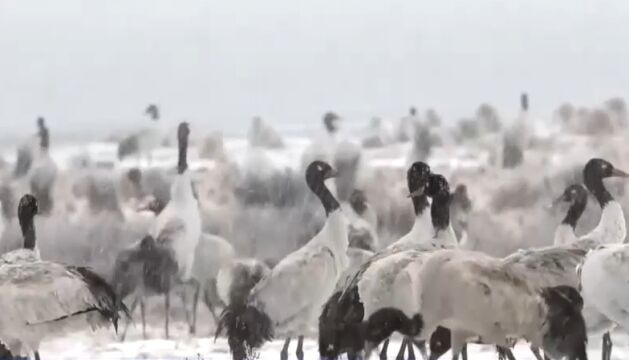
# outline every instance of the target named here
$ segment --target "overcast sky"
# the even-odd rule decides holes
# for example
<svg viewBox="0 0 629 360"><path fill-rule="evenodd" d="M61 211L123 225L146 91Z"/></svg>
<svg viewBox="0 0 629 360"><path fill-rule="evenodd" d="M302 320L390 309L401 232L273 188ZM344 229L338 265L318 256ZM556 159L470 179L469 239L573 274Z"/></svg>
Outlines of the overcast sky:
<svg viewBox="0 0 629 360"><path fill-rule="evenodd" d="M159 103L164 117L173 123L184 118L205 129L220 129L229 133L243 132L253 115L261 115L284 130L318 124L323 111L333 109L351 121L365 121L373 115L398 118L412 103L421 109L431 105L452 120L472 113L481 101L492 101L507 115L516 112L519 91L530 91L532 110L545 115L563 100L592 104L615 95L627 96L629 83L629 1L540 0L408 1L386 0L168 0L0 0L0 131L3 135L33 131L35 116L44 114L58 131L101 134L115 129L139 127L143 121L142 112L149 102Z"/></svg>

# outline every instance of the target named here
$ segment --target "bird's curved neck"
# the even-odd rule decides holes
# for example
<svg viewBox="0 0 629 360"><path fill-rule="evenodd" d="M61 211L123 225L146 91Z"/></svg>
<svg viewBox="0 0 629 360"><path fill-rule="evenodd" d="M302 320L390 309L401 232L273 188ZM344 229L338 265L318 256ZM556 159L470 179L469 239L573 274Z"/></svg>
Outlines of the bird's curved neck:
<svg viewBox="0 0 629 360"><path fill-rule="evenodd" d="M429 205L428 199L426 195L419 195L421 196L416 196L412 197L413 206L415 215L416 218L421 216Z"/></svg>
<svg viewBox="0 0 629 360"><path fill-rule="evenodd" d="M340 204L329 190L323 181L316 181L310 184L309 184L312 192L318 197L322 204L326 212L326 216L329 216L331 213L340 208Z"/></svg>
<svg viewBox="0 0 629 360"><path fill-rule="evenodd" d="M40 140L40 149L42 153L46 153L48 151L49 147L49 133L47 129L46 128L42 128L39 132Z"/></svg>
<svg viewBox="0 0 629 360"><path fill-rule="evenodd" d="M586 201L577 200L571 205L565 217L561 223L567 225L574 229L575 229L577 223L584 211L586 206Z"/></svg>
<svg viewBox="0 0 629 360"><path fill-rule="evenodd" d="M34 250L36 243L36 237L33 217L27 217L27 218L19 220L24 242L22 246L26 249Z"/></svg>
<svg viewBox="0 0 629 360"><path fill-rule="evenodd" d="M178 149L178 167L177 165L178 174L182 174L186 171L188 167L187 158L187 150L188 140L185 138L181 138L180 140L179 138Z"/></svg>
<svg viewBox="0 0 629 360"><path fill-rule="evenodd" d="M450 223L450 215L449 211L450 203L450 194L444 193L443 194L439 194L433 197L433 200L431 206L431 219L434 230L437 232L445 230L449 227Z"/></svg>
<svg viewBox="0 0 629 360"><path fill-rule="evenodd" d="M585 184L587 188L594 196L598 202L601 208L602 208L608 203L614 200L612 196L608 191L603 183L602 178L598 177L586 177Z"/></svg>

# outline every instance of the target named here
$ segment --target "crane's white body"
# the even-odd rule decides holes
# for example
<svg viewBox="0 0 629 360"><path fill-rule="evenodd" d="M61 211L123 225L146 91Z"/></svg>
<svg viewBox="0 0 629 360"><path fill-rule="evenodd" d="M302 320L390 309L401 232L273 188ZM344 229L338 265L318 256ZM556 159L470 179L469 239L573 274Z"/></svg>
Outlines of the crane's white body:
<svg viewBox="0 0 629 360"><path fill-rule="evenodd" d="M473 336L480 336L483 342L505 346L509 346L508 338L526 338L535 346L540 347L542 343L542 331L545 325L545 318L547 307L539 293L539 288L526 277L506 266L501 259L493 258L481 253L461 250L440 250L435 252L425 260L421 270L416 275L421 283L417 313L421 313L424 322L424 326L418 338L427 338L439 325L449 328L453 331L452 346L454 351L459 351L467 339Z"/></svg>
<svg viewBox="0 0 629 360"><path fill-rule="evenodd" d="M216 279L221 269L225 266L229 265L236 257L235 249L227 240L219 236L203 233L200 238L195 252L195 256L192 273L194 277L202 283L211 279Z"/></svg>
<svg viewBox="0 0 629 360"><path fill-rule="evenodd" d="M191 176L188 169L181 174L177 174L171 186L171 200L155 220L155 224L151 235L159 241L162 239L167 242L167 246L171 247L175 254L175 258L179 267L179 276L182 281L186 281L191 279L196 249L201 235L201 220L198 203L194 196L192 189Z"/></svg>
<svg viewBox="0 0 629 360"><path fill-rule="evenodd" d="M622 290L626 289L627 279L622 277L624 271L626 275L626 266L624 256L627 250L624 242L626 235L626 225L623 211L621 205L613 199L603 207L601 217L596 228L589 233L581 237L575 244L591 251L587 254L580 269L580 282L584 304L583 314L590 332L607 331L617 322L624 327L629 325L625 311L629 311L629 301L626 301L626 292L623 296Z"/></svg>
<svg viewBox="0 0 629 360"><path fill-rule="evenodd" d="M282 259L272 270L270 275L261 280L254 288L249 297L249 304L264 311L269 317L278 331L299 334L303 334L316 320L323 305L333 291L338 280L349 264L347 253L348 246L347 221L343 212L338 209L330 213L322 230L304 246Z"/></svg>
<svg viewBox="0 0 629 360"><path fill-rule="evenodd" d="M47 150L40 149L29 172L30 181L37 184L38 188L50 188L53 186L57 176L58 168L54 161L50 156Z"/></svg>
<svg viewBox="0 0 629 360"><path fill-rule="evenodd" d="M583 296L586 302L586 307L591 307L612 321L622 326L625 330L629 330L629 282L629 244L612 244L595 249L588 254L581 268L581 287Z"/></svg>
<svg viewBox="0 0 629 360"><path fill-rule="evenodd" d="M556 246L574 244L578 239L573 228L568 224L561 223L556 229L554 233L553 244Z"/></svg>
<svg viewBox="0 0 629 360"><path fill-rule="evenodd" d="M103 300L94 294L86 280L75 268L53 262L41 260L37 250L19 249L3 255L0 259L0 287L3 295L0 299L0 311L4 314L0 320L0 342L7 345L12 354L25 356L32 352L37 351L42 340L50 335L63 334L74 331L83 330L87 327L94 329L109 325L110 321L101 315L98 310Z"/></svg>
<svg viewBox="0 0 629 360"><path fill-rule="evenodd" d="M434 229L431 222L428 226L423 214L427 213L430 219L430 212L427 208L416 220L411 232L389 246L379 259L372 262L362 274L357 284L360 298L364 307L365 318L384 307L395 307L405 312L408 316L412 316L412 312L416 309L416 301L410 294L418 292L421 285L415 275L425 258L434 250L459 247L451 225L442 230Z"/></svg>
<svg viewBox="0 0 629 360"><path fill-rule="evenodd" d="M596 227L590 232L580 237L579 241L595 242L597 244L607 244L620 243L624 241L626 237L626 223L622 206L617 201L613 200L605 205L602 209L601 217Z"/></svg>

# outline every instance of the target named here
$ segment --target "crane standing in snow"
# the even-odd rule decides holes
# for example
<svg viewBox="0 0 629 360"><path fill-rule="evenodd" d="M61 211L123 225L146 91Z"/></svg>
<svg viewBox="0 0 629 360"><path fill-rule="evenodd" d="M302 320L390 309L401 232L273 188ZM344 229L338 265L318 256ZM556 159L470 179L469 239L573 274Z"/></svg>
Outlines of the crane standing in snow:
<svg viewBox="0 0 629 360"><path fill-rule="evenodd" d="M314 161L306 169L306 181L310 189L321 201L327 216L323 229L301 248L285 257L272 269L270 274L261 280L248 295L244 293L239 302L232 298L222 315L219 327L224 326L227 331L228 341L234 360L243 360L256 348L272 338L276 331L283 331L289 334L282 349L281 358L286 359L291 335L298 335L297 358L303 360L303 336L309 327L316 319L321 307L333 291L336 283L348 264L347 252L348 246L347 220L340 208L340 204L325 185L324 181L335 176L335 170L327 163L320 161Z"/></svg>
<svg viewBox="0 0 629 360"><path fill-rule="evenodd" d="M24 247L5 254L0 259L0 285L3 295L0 299L0 311L4 314L0 320L0 341L7 346L13 355L25 355L32 351L36 359L40 358L38 351L41 340L53 334L59 334L90 328L94 329L113 324L116 331L120 313L129 313L108 283L95 273L85 267L69 266L41 259L36 244L36 234L33 220L38 211L37 199L27 194L20 199L18 210L18 217L24 240Z"/></svg>

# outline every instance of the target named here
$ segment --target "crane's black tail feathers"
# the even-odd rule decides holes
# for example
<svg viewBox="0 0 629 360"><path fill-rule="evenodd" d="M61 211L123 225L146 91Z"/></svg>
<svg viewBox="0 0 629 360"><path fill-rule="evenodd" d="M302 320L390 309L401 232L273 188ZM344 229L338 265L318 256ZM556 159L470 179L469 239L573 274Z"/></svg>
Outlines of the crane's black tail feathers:
<svg viewBox="0 0 629 360"><path fill-rule="evenodd" d="M345 290L338 291L331 296L325 304L319 318L319 352L322 358L336 358L343 352L354 353L361 351L364 343L361 331L363 326L364 312L364 307L361 301L357 286L352 286Z"/></svg>
<svg viewBox="0 0 629 360"><path fill-rule="evenodd" d="M97 301L96 308L101 314L103 316L111 321L116 331L118 330L118 322L121 313L129 320L131 319L131 315L127 307L118 297L114 290L102 277L91 270L85 267L69 266L68 270L79 275L87 285Z"/></svg>
<svg viewBox="0 0 629 360"><path fill-rule="evenodd" d="M264 344L264 342L272 340L274 336L274 331L271 319L262 311L252 306L240 304L226 307L221 314L217 329L216 338L224 328L225 329L230 349L234 360L242 360L254 357L254 350Z"/></svg>

